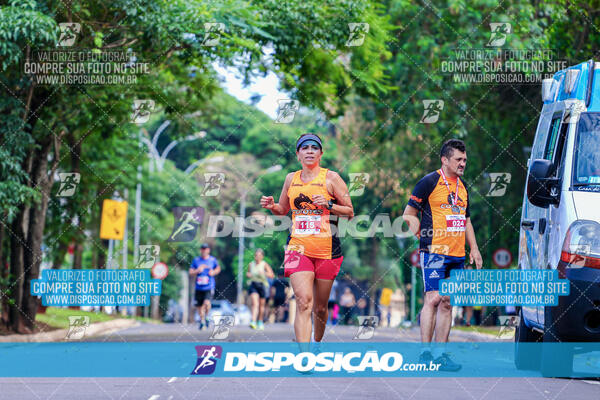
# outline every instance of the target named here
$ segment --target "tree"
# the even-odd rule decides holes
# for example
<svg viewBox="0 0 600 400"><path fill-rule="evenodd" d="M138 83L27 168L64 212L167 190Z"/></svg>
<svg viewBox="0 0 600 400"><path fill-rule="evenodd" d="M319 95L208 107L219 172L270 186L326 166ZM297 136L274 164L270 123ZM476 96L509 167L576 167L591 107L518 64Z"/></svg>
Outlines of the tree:
<svg viewBox="0 0 600 400"><path fill-rule="evenodd" d="M154 99L167 116L185 124L187 117L209 102L217 86L211 62L238 66L246 76L269 70L279 71L285 78L285 86L298 88L296 95L316 107L340 111L345 94L341 90L355 75L364 77L357 88L366 92L386 89L381 80L382 71L379 62L371 62L375 51L383 50L387 36L384 17L368 2L337 1L315 14L319 1L286 3L287 12L281 10L279 2L256 3L234 0L212 3L179 0L166 2L130 0L71 2L67 8L59 1L13 0L0 8L0 57L3 69L1 79L5 96L16 101L12 112L24 122L11 124L15 147L11 148L13 164L20 162L20 167L13 166L12 184L15 188L8 201L11 219L3 218L4 229L10 226L11 294L14 301L10 313L9 328L21 332L33 329L37 302L29 293L29 281L38 277L42 255L41 249L54 175L61 161L61 152L78 152L78 144L96 135L105 140L126 138L133 99ZM151 62L152 69L148 75L139 76L138 85L122 88L117 86L45 85L36 83L36 75L24 75L20 62L30 60L34 50L55 49L59 36L59 22L80 23L81 28L76 45L97 55L112 49L136 53L136 63ZM359 19L373 21L373 39L370 45L353 53L350 67L336 61L339 55L349 53L344 45L348 32L347 23ZM219 46L204 46L204 22L221 22L228 28L221 34ZM99 187L94 199L97 204L105 197L110 197L120 178L112 181L104 179L105 187ZM310 32L323 47L311 53L313 42L304 39ZM276 49L269 59L262 54L268 45ZM330 83L322 83L323 71L328 73ZM139 164L144 154L139 154L130 164ZM357 69L369 63L371 68L366 72ZM190 67L197 68L195 77L190 77ZM97 262L101 264L103 251L99 251ZM80 158L88 157L84 146Z"/></svg>

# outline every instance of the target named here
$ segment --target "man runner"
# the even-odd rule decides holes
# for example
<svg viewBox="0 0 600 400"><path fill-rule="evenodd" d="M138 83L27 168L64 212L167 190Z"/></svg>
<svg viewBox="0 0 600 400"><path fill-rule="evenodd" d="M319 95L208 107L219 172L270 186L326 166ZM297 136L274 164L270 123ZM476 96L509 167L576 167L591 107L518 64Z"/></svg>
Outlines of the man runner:
<svg viewBox="0 0 600 400"><path fill-rule="evenodd" d="M201 256L194 259L189 270L189 275L196 278L195 291L195 303L200 317L199 328L201 331L205 325L208 329L209 321L207 317L211 307L211 302L215 287L215 280L214 276L218 275L222 271L215 257L210 255L210 247L207 243L201 244Z"/></svg>
<svg viewBox="0 0 600 400"><path fill-rule="evenodd" d="M287 174L278 203L275 203L272 196L262 196L260 202L262 207L270 210L276 215L286 215L292 209L292 229L289 236L285 254L284 269L286 277L291 277L291 285L297 301L297 311L294 322L295 335L297 343L308 343L311 338L311 314L314 321L314 341L321 342L328 317L327 306L332 284L340 269L343 258L335 226L338 222L330 215L353 217L353 209L347 186L340 176L335 172L319 166L323 154L321 138L313 134L304 134L296 142L296 153L303 169Z"/></svg>
<svg viewBox="0 0 600 400"><path fill-rule="evenodd" d="M437 357L434 362L441 364L440 370L449 371L457 371L462 367L450 359L449 354L445 352L445 343L447 343L451 327L452 309L449 296L439 296L439 281L449 277L451 269L463 269L465 258L465 238L470 248L470 265L474 262L478 270L482 265L482 258L478 248L470 216L468 192L461 178L465 169L467 158L465 144L461 140L451 139L443 144L440 153L442 167L438 170L430 173L420 180L415 187L404 211L403 217L410 229L420 240L420 263L424 280L425 300L420 316L421 339L424 346L420 358L420 363L428 363L434 360L430 345L435 329L435 341L442 344L437 350Z"/></svg>

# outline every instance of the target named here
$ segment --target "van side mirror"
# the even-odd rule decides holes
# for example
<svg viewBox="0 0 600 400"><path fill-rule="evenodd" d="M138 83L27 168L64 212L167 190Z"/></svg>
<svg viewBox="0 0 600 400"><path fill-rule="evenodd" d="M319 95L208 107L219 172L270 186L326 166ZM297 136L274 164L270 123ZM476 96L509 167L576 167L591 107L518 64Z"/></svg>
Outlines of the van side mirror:
<svg viewBox="0 0 600 400"><path fill-rule="evenodd" d="M560 192L559 187L559 179L550 177L554 171L554 166L552 162L545 159L537 159L532 160L527 183L527 196L529 200L533 205L544 208L548 208L550 204L559 204L559 196Z"/></svg>

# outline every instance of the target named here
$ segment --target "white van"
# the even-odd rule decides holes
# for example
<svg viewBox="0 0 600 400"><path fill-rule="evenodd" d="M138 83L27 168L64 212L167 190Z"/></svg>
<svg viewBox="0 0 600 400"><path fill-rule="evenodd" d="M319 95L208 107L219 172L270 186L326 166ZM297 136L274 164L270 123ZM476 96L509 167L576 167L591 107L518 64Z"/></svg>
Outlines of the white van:
<svg viewBox="0 0 600 400"><path fill-rule="evenodd" d="M552 79L544 79L542 86L543 105L528 166L528 176L522 208L519 249L519 269L558 269L560 277L570 280L570 295L560 297L558 306L522 307L520 322L515 338L515 361L519 369L544 369L544 359L557 356L543 349L535 356L520 350L526 346L518 346L526 342L600 342L600 64L591 60L556 73ZM566 376L572 369L572 354L570 354L564 370Z"/></svg>

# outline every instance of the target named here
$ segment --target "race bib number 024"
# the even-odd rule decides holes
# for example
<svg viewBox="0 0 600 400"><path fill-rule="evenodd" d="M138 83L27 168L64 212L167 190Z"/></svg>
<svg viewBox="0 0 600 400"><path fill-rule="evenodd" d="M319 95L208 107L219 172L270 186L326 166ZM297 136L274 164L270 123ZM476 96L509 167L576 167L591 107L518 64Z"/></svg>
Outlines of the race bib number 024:
<svg viewBox="0 0 600 400"><path fill-rule="evenodd" d="M464 215L458 215L455 214L451 215L446 215L447 228L447 232L460 232L465 231L466 225L466 216Z"/></svg>
<svg viewBox="0 0 600 400"><path fill-rule="evenodd" d="M294 233L301 235L315 235L320 233L321 219L321 215L297 215L295 221Z"/></svg>

